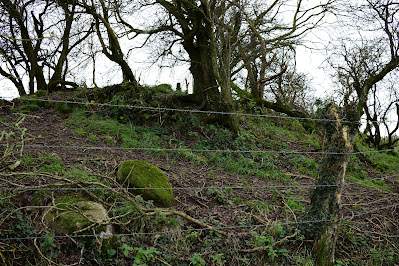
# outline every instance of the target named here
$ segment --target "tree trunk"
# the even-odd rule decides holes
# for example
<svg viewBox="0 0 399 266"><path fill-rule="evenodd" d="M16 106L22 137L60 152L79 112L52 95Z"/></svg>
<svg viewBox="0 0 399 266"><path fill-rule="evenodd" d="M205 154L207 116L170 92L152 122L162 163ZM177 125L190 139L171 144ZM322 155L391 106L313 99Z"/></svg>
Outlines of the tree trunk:
<svg viewBox="0 0 399 266"><path fill-rule="evenodd" d="M247 76L249 83L249 87L252 95L255 99L259 98L262 99L264 95L260 95L258 92L258 88L257 83L255 70L252 66L247 56L245 51L241 45L239 44L238 44L240 55L243 61L245 68L247 71Z"/></svg>
<svg viewBox="0 0 399 266"><path fill-rule="evenodd" d="M222 37L222 49L219 56L220 57L219 68L218 76L221 89L221 100L222 100L221 104L224 111L231 113L235 111L235 109L232 95L231 82L231 52L232 54L231 47L231 35ZM238 119L236 115L229 114L224 116L223 119L227 122L228 126L233 132L238 133L240 129ZM214 64L217 64L216 59Z"/></svg>
<svg viewBox="0 0 399 266"><path fill-rule="evenodd" d="M72 28L73 21L74 15L74 7L72 12L69 11L67 6L61 6L63 9L66 23L62 39L62 49L60 53L60 57L59 57L52 76L49 81L48 86L48 92L53 92L56 88L60 81L63 81L62 72L63 72L63 68L67 59L67 57L70 51L69 42L70 33Z"/></svg>
<svg viewBox="0 0 399 266"><path fill-rule="evenodd" d="M5 71L0 67L0 75L4 76L5 77L11 81L17 89L20 96L24 96L27 95L23 85L22 80L18 74L18 72L13 72L15 73L14 76L11 74Z"/></svg>
<svg viewBox="0 0 399 266"><path fill-rule="evenodd" d="M206 53L206 51L200 51L204 49L197 48L194 50L189 52L191 62L190 71L193 77L193 94L197 102L202 105L209 110L216 109L215 106L219 101L219 97L218 86L215 76L213 74L214 72L210 63L209 53Z"/></svg>
<svg viewBox="0 0 399 266"><path fill-rule="evenodd" d="M124 77L124 81L126 81L131 82L135 89L139 87L139 84L135 77L132 70L126 61L122 58L118 58L118 59L114 61L119 64L121 68Z"/></svg>
<svg viewBox="0 0 399 266"><path fill-rule="evenodd" d="M42 67L39 66L37 62L37 59L36 57L35 59L36 61L33 61L32 64L32 70L34 69L35 76L36 80L36 85L37 90L46 90L47 88L47 83L45 80Z"/></svg>
<svg viewBox="0 0 399 266"><path fill-rule="evenodd" d="M96 32L105 56L112 61L118 64L121 68L123 75L124 80L132 83L135 88L138 88L139 86L138 82L135 77L132 70L129 65L126 61L122 50L119 41L118 37L109 21L109 11L104 1L100 0L100 4L102 8L102 15L96 11L95 7L87 5L86 2L83 2L83 6L88 14L90 14L94 17L96 24ZM102 31L100 28L100 22L104 25L106 29L106 33L108 37L108 40L104 40L102 36ZM108 44L105 42L108 41Z"/></svg>
<svg viewBox="0 0 399 266"><path fill-rule="evenodd" d="M316 180L316 187L311 194L311 203L308 209L304 220L319 221L321 222L304 223L301 229L307 238L314 239L314 249L317 265L333 265L335 258L335 250L337 238L337 233L341 216L341 196L343 188L346 169L349 161L358 127L356 123L358 120L358 114L355 106L344 108L339 108L329 103L321 112L321 119L332 120L335 121L319 121L319 127L320 145L325 154L322 159L319 172L319 176ZM341 120L349 121L352 123L346 123Z"/></svg>
<svg viewBox="0 0 399 266"><path fill-rule="evenodd" d="M41 67L38 65L36 56L35 58L34 56L30 61L31 65L31 68L29 72L29 94L33 94L34 92L35 87L34 85L36 80L36 89L39 90L46 90L47 88L47 84L45 80L43 72Z"/></svg>

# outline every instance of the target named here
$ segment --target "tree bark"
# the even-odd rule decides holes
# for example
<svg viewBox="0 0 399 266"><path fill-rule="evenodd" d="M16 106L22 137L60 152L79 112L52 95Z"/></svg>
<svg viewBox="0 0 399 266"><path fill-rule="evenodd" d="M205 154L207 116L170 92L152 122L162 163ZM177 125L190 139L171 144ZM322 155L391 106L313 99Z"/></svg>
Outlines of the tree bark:
<svg viewBox="0 0 399 266"><path fill-rule="evenodd" d="M90 6L83 0L82 4L88 14L92 15L95 21L96 25L96 29L97 35L102 47L103 52L106 57L120 66L123 74L124 81L132 83L135 88L139 88L139 84L134 75L132 70L129 65L126 61L121 47L117 36L109 21L109 14L105 2L101 0L100 3L102 10L102 14L96 11L95 6ZM108 40L108 45L102 36L102 32L100 28L101 22L106 29Z"/></svg>
<svg viewBox="0 0 399 266"><path fill-rule="evenodd" d="M210 110L215 109L217 102L219 102L219 97L218 86L216 78L214 75L213 65L211 63L211 53L205 42L205 44L201 44L195 45L191 43L184 46L189 55L190 59L190 71L193 77L193 94L198 103L204 105L205 108Z"/></svg>
<svg viewBox="0 0 399 266"><path fill-rule="evenodd" d="M54 69L54 72L48 83L48 92L52 92L55 91L57 85L63 80L62 76L63 68L67 59L68 54L70 50L69 43L69 38L72 26L74 14L74 6L72 12L69 11L67 6L62 6L65 16L65 22L66 22L64 31L62 39L62 49L60 53L60 58L59 56L58 61Z"/></svg>
<svg viewBox="0 0 399 266"><path fill-rule="evenodd" d="M344 184L345 174L353 147L354 139L357 133L358 129L357 123L358 115L355 105L344 108L339 108L329 103L322 111L320 119L326 119L318 123L320 142L321 148L325 153L322 159L318 177L315 182L316 187L311 193L311 203L306 213L304 220L316 221L311 223L304 223L301 229L307 238L314 239L314 251L317 265L333 265L335 260L335 250L338 233L337 233L341 217L341 196ZM344 122L343 120L350 122Z"/></svg>

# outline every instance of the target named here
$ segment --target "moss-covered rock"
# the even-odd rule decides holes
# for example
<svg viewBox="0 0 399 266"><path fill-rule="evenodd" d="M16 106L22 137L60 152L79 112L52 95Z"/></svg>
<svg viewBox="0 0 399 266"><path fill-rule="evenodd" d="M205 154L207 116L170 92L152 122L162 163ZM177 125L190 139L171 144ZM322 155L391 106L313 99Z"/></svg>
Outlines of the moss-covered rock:
<svg viewBox="0 0 399 266"><path fill-rule="evenodd" d="M106 223L110 220L106 210L102 204L85 199L78 195L67 196L56 198L55 203L44 215L44 219L47 223L55 232L63 234L70 234L78 232L86 232L85 228L91 227L89 231L91 234L94 227L96 234L101 234L105 236L111 236L113 231L112 225ZM97 223L102 225L91 226Z"/></svg>
<svg viewBox="0 0 399 266"><path fill-rule="evenodd" d="M144 161L136 160L128 160L121 163L118 168L117 176L117 180L119 183L132 188L143 188L131 191L135 194L140 195L146 200L153 200L155 205L163 207L169 207L173 205L174 201L174 196L169 181L163 172L155 166ZM150 189L152 188L162 188L160 189Z"/></svg>

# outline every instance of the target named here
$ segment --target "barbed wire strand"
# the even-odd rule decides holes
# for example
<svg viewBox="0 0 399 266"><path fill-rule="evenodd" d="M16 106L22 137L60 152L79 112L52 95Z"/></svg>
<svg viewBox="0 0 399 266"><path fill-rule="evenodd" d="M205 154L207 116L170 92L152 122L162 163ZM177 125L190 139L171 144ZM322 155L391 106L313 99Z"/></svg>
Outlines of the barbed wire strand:
<svg viewBox="0 0 399 266"><path fill-rule="evenodd" d="M151 232L137 232L131 233L109 234L96 234L70 235L38 236L20 237L0 238L0 241L20 241L24 240L45 239L56 239L79 238L94 237L98 238L111 237L136 236L169 234L180 233L198 231L202 231L213 230L208 228L193 228L191 229L167 230L163 231ZM221 230L219 231L227 230L255 228L276 226L280 226L300 224L306 224L328 222L334 221L334 219L320 219L318 220L292 221L271 223L269 224L245 225L235 226L215 227L214 230ZM356 217L361 217L361 216L377 212L382 210L399 207L399 204L394 204L386 206L373 209L372 210L349 216L338 219L340 221L351 220Z"/></svg>
<svg viewBox="0 0 399 266"><path fill-rule="evenodd" d="M6 191L81 191L90 190L94 191L109 190L144 190L190 190L229 189L281 189L302 188L325 187L337 187L342 186L336 184L326 185L322 185L310 184L308 185L279 185L257 186L212 186L190 187L172 187L168 188L164 187L133 188L127 187L87 187L84 188L80 187L72 188L74 187L34 187L36 186L28 187L17 187L13 188L9 187L0 187L2 189ZM342 185L346 185L345 186L362 184L363 183L378 181L383 181L389 179L393 177L398 177L399 173L394 175L392 175L379 178L374 178L362 180L355 182L347 182ZM14 174L6 174L6 176L11 176ZM31 175L31 173L26 173L26 175ZM64 185L72 185L67 183ZM391 194L397 194L396 192Z"/></svg>
<svg viewBox="0 0 399 266"><path fill-rule="evenodd" d="M275 118L285 119L302 120L312 121L335 122L339 122L349 124L359 124L359 122L347 121L348 120L323 119L303 117L297 117L276 115L254 114L249 113L233 112L217 111L213 111L193 109L185 109L162 107L141 106L133 105L113 104L105 103L83 102L79 101L63 100L57 100L38 98L26 98L22 97L18 99L29 101L49 102L54 103L61 103L72 104L85 105L105 107L114 107L132 109L138 109L154 111L171 111L175 112L196 113L207 114L228 115L245 116L252 117Z"/></svg>
<svg viewBox="0 0 399 266"><path fill-rule="evenodd" d="M102 106L149 110L154 111L166 111L187 112L226 115L239 115L257 117L276 118L318 121L333 122L337 122L337 120L305 118L269 115L254 114L230 112L224 112L182 109L157 107L150 107L127 105L104 104L96 103L88 103L73 101L65 101L42 99L33 99L23 98L23 100L38 101L43 101L57 103L63 103L87 105ZM88 147L53 145L24 145L24 147L39 148L63 148L86 149L136 150L159 151L178 151L201 152L216 152L239 153L283 153L326 154L350 154L348 153L320 152L277 151L256 151L226 150L186 149L179 149L175 148L171 149L151 148L139 148L105 147ZM302 221L275 223L267 225L262 224L256 225L219 227L214 229L220 230L233 229L240 229L258 227L282 225L312 223L327 222L333 220L313 220L309 221ZM102 237L105 235L99 234L92 234L90 235L64 236L39 236L31 237L9 238L0 238L0 241L21 240L43 239L52 238L71 238L94 237ZM112 236L123 236L146 235L162 234L169 233L210 230L202 228L203 229L188 229L156 232L140 233L116 234ZM312 187L318 186L320 187L335 186L337 185L318 185L290 186L279 185L264 187L260 186L256 187L241 187L227 186L224 188L239 189L279 188ZM398 207L399 203L394 205L382 207L353 216L340 219L345 220L371 213L380 210L394 207ZM49 189L61 190L68 189L106 189L104 188L40 188L40 190ZM358 182L346 183L346 185L379 180L383 180L397 175L371 180L364 180ZM222 188L224 187L209 187L169 188L172 189L197 189ZM355 152L351 154L360 154L393 151L394 149L381 151ZM168 189L166 188L150 188L153 189ZM354 123L349 121L340 121L343 122ZM129 189L138 189L136 188L126 188Z"/></svg>
<svg viewBox="0 0 399 266"><path fill-rule="evenodd" d="M51 149L58 148L71 149L94 150L114 150L139 151L178 152L203 152L226 153L261 153L284 154L318 154L341 155L346 155L351 154L355 155L360 154L366 154L379 153L392 152L397 149L379 150L368 151L350 152L337 152L315 151L300 151L286 150L288 151L280 150L246 150L214 149L202 149L180 148L161 148L139 147L130 148L120 147L98 146L78 146L56 145L51 145L25 144L23 145L17 144L16 147L33 148L44 148ZM0 146L6 146L6 144L0 144Z"/></svg>
<svg viewBox="0 0 399 266"><path fill-rule="evenodd" d="M231 115L237 115L257 117L275 118L288 119L305 120L316 121L322 121L337 122L337 120L323 119L311 118L299 117L283 116L269 115L255 114L235 112L230 112L210 111L200 110L180 109L176 108L156 107L135 106L131 105L110 104L102 103L81 102L77 101L57 100L38 98L39 99L27 98L22 97L17 99L32 101L39 101L57 103L65 103L85 105L102 106L136 109L144 109L158 111L172 111L181 112L204 113L212 114ZM366 122L382 124L383 123L398 123L398 120L368 120L364 118L359 119ZM346 121L344 120L339 122L358 124L362 124L360 122ZM0 99L11 100L16 99L12 97L4 97Z"/></svg>

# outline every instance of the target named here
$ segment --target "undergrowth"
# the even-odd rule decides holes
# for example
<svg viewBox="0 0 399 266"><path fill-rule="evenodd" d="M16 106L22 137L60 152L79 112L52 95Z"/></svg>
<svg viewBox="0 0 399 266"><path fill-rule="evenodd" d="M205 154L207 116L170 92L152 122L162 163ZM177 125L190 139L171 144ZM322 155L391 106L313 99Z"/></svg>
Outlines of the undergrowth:
<svg viewBox="0 0 399 266"><path fill-rule="evenodd" d="M83 107L66 108L70 113L66 124L77 138L85 140L87 146L122 147L128 149L144 148L147 155L156 159L166 158L173 162L181 161L193 163L201 168L210 167L209 176L215 170L222 170L240 177L241 190L226 186L218 188L212 184L201 184L207 189L191 191L177 191L178 208L201 219L201 221L215 227L237 226L236 230L226 229L226 235L210 230L203 230L176 216L158 215L136 219L139 215L131 202L106 190L94 190L89 193L80 191L29 191L23 194L12 194L0 189L0 238L47 236L39 239L0 241L0 254L3 262L12 260L15 265L40 265L60 263L71 263L110 265L314 265L311 242L305 241L295 222L306 211L309 190L301 188L304 179L312 183L317 176L321 156L300 153L295 151L320 151L318 138L315 132L307 133L298 121L291 122L285 119L254 117L240 117L241 131L237 135L220 125L206 122L199 115L164 111L130 110L114 107L108 111L98 112L90 105ZM51 238L56 234L42 224L43 207L55 201L60 196L80 195L100 201L107 207L110 217L116 219L115 233L120 234L112 239L112 245L105 247L87 237L68 239ZM390 235L394 221L380 213L365 225L355 219L343 222L339 236L336 265L394 265L399 263L398 237ZM39 185L47 179L38 173L44 173L82 183L96 183L111 186L112 182L103 176L112 176L112 162L100 156L67 163L55 152L47 152L36 156L28 154L18 158L20 162L19 171L27 173L9 181L21 182L27 185ZM357 182L364 189L388 192L398 192L384 180L370 180L382 176L398 174L399 160L398 154L369 153L366 158L375 163L374 167L367 166L364 161L353 155L347 170L347 182ZM269 186L265 191L249 188L259 185L250 183L250 177L255 177L266 184L291 185L286 188ZM364 203L359 192L350 208L360 213L369 210L368 203ZM114 94L113 103L124 104L130 100L121 94ZM144 95L137 104L153 106L150 95ZM188 185L182 168L180 177L173 180L177 185ZM34 103L19 110L25 113L43 108ZM134 201L149 208L154 207L151 201L145 201L137 195ZM357 145L362 152L371 150L357 139ZM213 177L215 184L225 184L223 178ZM170 93L170 88L162 88L164 94ZM162 149L179 149L179 151L166 151ZM10 172L8 168L2 167L5 172ZM374 232L379 227L382 231Z"/></svg>
<svg viewBox="0 0 399 266"><path fill-rule="evenodd" d="M163 114L168 120L169 125L162 125L157 121L149 119L141 123L121 121L90 113L78 108L66 124L75 127L74 132L77 136L82 137L86 136L91 143L104 143L108 145L119 145L124 148L141 149L154 156L167 156L180 160L182 159L200 165L209 165L243 175L250 175L268 179L276 179L289 182L291 180L284 173L284 168L305 164L299 168L299 172L308 174L307 165L311 165L311 175L315 175L315 170L317 163L310 158L300 155L290 157L278 152L283 150L290 152L287 145L281 138L293 138L297 133L276 126L267 122L253 121L246 118L242 121L247 128L236 134L222 127L202 122L194 114ZM249 126L258 123L262 126L254 130ZM281 158L288 159L285 166L280 165ZM172 152L162 151L162 149L179 149ZM216 150L210 153L206 150ZM238 151L233 153L229 151ZM256 118L252 120L260 120Z"/></svg>

